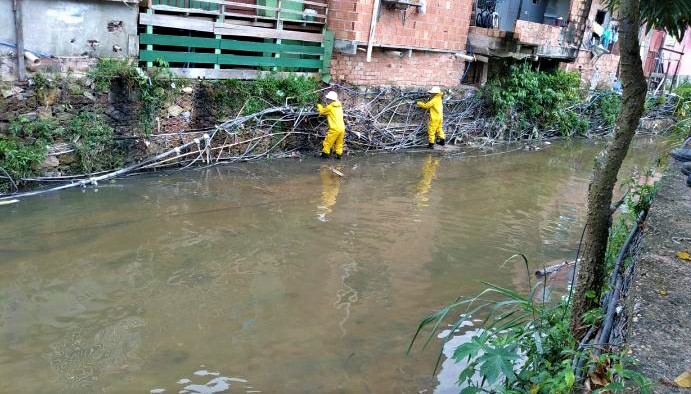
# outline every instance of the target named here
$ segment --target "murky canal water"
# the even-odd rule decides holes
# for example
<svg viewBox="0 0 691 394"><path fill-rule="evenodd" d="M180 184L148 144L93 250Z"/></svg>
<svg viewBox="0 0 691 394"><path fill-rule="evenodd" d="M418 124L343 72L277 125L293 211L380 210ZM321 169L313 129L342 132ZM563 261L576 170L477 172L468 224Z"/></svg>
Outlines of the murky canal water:
<svg viewBox="0 0 691 394"><path fill-rule="evenodd" d="M566 144L556 143L539 152L522 151L479 158L450 158L435 154L413 153L347 159L338 165L347 178L337 179L322 161L281 161L129 178L90 189L65 191L0 208L0 392L44 393L109 392L148 392L383 393L447 392L456 377L447 362L439 377L430 376L438 347L405 357L405 349L420 318L456 297L480 291L483 280L526 290L526 274L519 264L499 265L514 252L526 253L534 265L573 257L583 221L584 196L593 159L600 147L579 142ZM647 168L655 160L659 142L639 139L626 165L625 175L634 167Z"/></svg>

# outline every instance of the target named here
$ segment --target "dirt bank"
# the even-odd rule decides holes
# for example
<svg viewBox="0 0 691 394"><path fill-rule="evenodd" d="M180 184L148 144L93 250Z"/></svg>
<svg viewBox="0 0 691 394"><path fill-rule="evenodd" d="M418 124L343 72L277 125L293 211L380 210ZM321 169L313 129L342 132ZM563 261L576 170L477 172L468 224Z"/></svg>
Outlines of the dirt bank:
<svg viewBox="0 0 691 394"><path fill-rule="evenodd" d="M632 303L634 307L634 314L629 341L633 357L641 363L636 368L656 384L654 391L658 393L683 392L691 392L691 390L677 387L674 383L674 379L686 370L691 370L691 347L688 342L691 337L691 262L680 259L675 255L680 251L691 251L691 188L686 186L685 177L679 170L679 163L673 161L651 209L644 232L642 246L638 256Z"/></svg>

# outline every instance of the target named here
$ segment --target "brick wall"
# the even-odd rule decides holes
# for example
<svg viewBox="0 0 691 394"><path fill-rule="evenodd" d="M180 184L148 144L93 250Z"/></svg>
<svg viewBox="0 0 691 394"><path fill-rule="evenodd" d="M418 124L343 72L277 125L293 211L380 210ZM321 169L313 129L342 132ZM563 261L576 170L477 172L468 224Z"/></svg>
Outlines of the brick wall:
<svg viewBox="0 0 691 394"><path fill-rule="evenodd" d="M560 27L549 25L520 20L518 20L515 26L514 35L520 42L546 46L557 47L562 45L564 29Z"/></svg>
<svg viewBox="0 0 691 394"><path fill-rule="evenodd" d="M465 49L467 35L472 7L472 0L426 0L426 11L424 15L417 12L417 7L409 7L405 14L405 24L403 24L402 11L388 9L382 4L381 15L377 23L377 28L375 36L375 44L384 46L389 45L419 48L428 48L460 51ZM368 40L370 25L375 0L329 0L329 7L328 28L335 32L336 38L364 42Z"/></svg>
<svg viewBox="0 0 691 394"><path fill-rule="evenodd" d="M366 55L360 52L356 55L335 54L331 66L332 78L337 82L345 82L357 85L368 86L394 85L403 87L426 86L438 85L445 87L451 87L458 86L464 69L464 62L452 54L416 51L410 59L404 51L402 56L397 56L385 53L382 49L374 49L371 63L366 63Z"/></svg>
<svg viewBox="0 0 691 394"><path fill-rule="evenodd" d="M596 62L592 63L592 56L589 51L581 50L573 63L563 63L561 67L569 71L574 71L578 72L580 66L581 79L581 83L584 88L611 87L614 80L617 76L618 65L620 56L612 54L606 54L599 57Z"/></svg>

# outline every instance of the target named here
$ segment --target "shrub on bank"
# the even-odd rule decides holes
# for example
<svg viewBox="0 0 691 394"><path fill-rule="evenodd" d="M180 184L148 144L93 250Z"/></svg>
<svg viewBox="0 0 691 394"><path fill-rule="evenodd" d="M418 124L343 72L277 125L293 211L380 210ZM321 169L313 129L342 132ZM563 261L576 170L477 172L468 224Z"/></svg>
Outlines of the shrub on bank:
<svg viewBox="0 0 691 394"><path fill-rule="evenodd" d="M585 132L588 127L588 122L577 114L566 110L581 102L580 87L580 79L577 73L558 70L551 72L534 71L528 64L512 66L509 74L505 77L495 79L489 82L482 88L480 93L491 114L512 127L521 129L537 127L544 130L555 128L563 137Z"/></svg>

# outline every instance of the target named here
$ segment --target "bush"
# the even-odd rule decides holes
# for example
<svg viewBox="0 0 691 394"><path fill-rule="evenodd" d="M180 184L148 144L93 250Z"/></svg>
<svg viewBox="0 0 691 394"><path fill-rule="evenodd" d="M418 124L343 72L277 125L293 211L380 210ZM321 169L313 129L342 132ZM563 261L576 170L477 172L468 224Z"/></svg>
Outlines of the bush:
<svg viewBox="0 0 691 394"><path fill-rule="evenodd" d="M674 113L677 119L672 132L679 140L683 140L691 136L691 82L685 82L677 87L674 92L679 98L674 110Z"/></svg>
<svg viewBox="0 0 691 394"><path fill-rule="evenodd" d="M108 125L100 114L93 112L82 112L71 119L67 129L67 137L74 143L79 159L79 165L82 171L89 173L105 169L109 169L119 165L122 161L122 154L117 150L113 141L113 128Z"/></svg>
<svg viewBox="0 0 691 394"><path fill-rule="evenodd" d="M0 167L9 173L10 177L17 178L31 176L34 172L34 167L39 164L45 159L46 153L46 144L43 140L39 140L32 142L25 142L15 139L0 139Z"/></svg>
<svg viewBox="0 0 691 394"><path fill-rule="evenodd" d="M580 79L578 74L559 70L552 72L533 71L528 64L523 64L518 66L512 66L508 76L490 81L482 89L480 93L491 113L504 122L508 118L516 118L520 128L535 126L542 129L554 129L564 136L569 136L586 130L588 126L587 120L566 109L576 104L580 101Z"/></svg>
<svg viewBox="0 0 691 394"><path fill-rule="evenodd" d="M436 336L438 327L452 311L460 311L462 315L452 323L444 340L449 341L459 328L473 323L474 316L484 316L482 326L472 338L455 349L453 359L460 363L461 370L458 380L460 393L542 393L546 394L579 392L573 367L573 358L578 355L585 356L587 361L586 370L591 366L597 371L604 383L600 392L624 392L636 388L642 393L649 393L649 384L643 376L629 369L630 359L618 353L605 353L596 357L587 350L582 354L577 353L577 343L569 331L570 306L566 297L556 303L546 303L542 293L546 283L538 283L532 286L529 294L523 295L513 290L483 282L489 287L474 297L462 298L422 320L410 345L410 350L424 328L432 326L426 344ZM525 255L516 255L524 259L527 276L531 275ZM592 321L602 317L599 307L593 314Z"/></svg>
<svg viewBox="0 0 691 394"><path fill-rule="evenodd" d="M613 92L601 92L597 96L597 106L598 114L607 126L611 126L615 124L618 115L621 109L621 96Z"/></svg>
<svg viewBox="0 0 691 394"><path fill-rule="evenodd" d="M214 106L213 110L216 117L221 118L233 117L237 114L248 114L255 113L270 107L285 105L287 100L290 105L312 105L318 98L317 90L319 86L319 80L298 76L292 76L284 78L269 76L255 81L247 81L232 79L216 81L207 86L207 91Z"/></svg>
<svg viewBox="0 0 691 394"><path fill-rule="evenodd" d="M156 67L152 69L150 77L134 64L126 60L110 59L100 59L89 75L93 79L97 92L108 92L111 88L114 80L119 80L129 91L138 95L140 102L139 119L145 134L150 135L153 129L154 118L172 96L175 91L172 75L169 71L169 64L161 59L154 62Z"/></svg>
<svg viewBox="0 0 691 394"><path fill-rule="evenodd" d="M25 117L21 117L11 121L8 136L4 138L0 137L0 167L6 171L14 178L19 178L31 176L35 173L34 168L45 160L47 149L47 145L51 143L55 137L62 135L62 130L53 118L44 119L38 118L32 121Z"/></svg>

